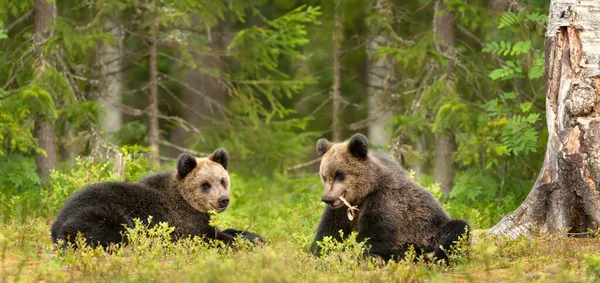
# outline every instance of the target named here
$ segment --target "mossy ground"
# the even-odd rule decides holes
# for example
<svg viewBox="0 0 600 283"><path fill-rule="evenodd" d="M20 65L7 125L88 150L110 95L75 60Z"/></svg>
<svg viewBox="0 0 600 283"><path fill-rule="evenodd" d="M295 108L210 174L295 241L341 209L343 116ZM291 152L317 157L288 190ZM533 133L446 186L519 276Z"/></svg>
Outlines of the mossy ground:
<svg viewBox="0 0 600 283"><path fill-rule="evenodd" d="M132 244L109 253L100 249L58 250L51 243L49 230L54 216L32 216L0 223L0 280L29 282L102 281L221 282L410 282L418 281L437 282L498 282L531 281L556 282L600 280L600 240L596 238L565 238L545 236L496 243L482 238L470 247L469 255L463 258L452 268L409 262L391 263L383 266L375 260L360 259L360 244L330 245L332 252L321 258L315 258L305 250L311 241L318 223L323 205L318 201L321 187L313 178L289 182L289 187L280 187L286 182L262 180L243 180L234 175L233 202L229 210L215 217L214 224L222 229L232 227L258 232L269 241L265 246L252 247L241 242L237 251L205 244L198 240L186 240L173 243L168 241L168 227L138 230Z"/></svg>

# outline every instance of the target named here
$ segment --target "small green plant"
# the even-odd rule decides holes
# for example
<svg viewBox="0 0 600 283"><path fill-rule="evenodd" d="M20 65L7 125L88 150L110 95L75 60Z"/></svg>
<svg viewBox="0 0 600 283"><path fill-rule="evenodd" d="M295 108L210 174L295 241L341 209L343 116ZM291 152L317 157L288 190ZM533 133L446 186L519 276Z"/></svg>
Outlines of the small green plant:
<svg viewBox="0 0 600 283"><path fill-rule="evenodd" d="M451 265L454 266L464 264L469 261L471 240L469 233L465 227L465 233L460 236L458 240L455 244L451 249L449 255L449 260Z"/></svg>
<svg viewBox="0 0 600 283"><path fill-rule="evenodd" d="M592 277L592 281L595 281L600 280L600 256L590 256L585 259L585 262L587 266L587 271Z"/></svg>

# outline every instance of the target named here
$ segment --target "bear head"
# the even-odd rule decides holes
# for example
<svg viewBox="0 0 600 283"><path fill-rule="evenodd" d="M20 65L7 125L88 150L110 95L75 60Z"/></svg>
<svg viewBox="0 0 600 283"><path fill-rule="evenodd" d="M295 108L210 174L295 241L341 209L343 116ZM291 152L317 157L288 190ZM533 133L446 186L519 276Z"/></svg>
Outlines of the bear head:
<svg viewBox="0 0 600 283"><path fill-rule="evenodd" d="M219 148L206 158L196 158L189 154L185 153L179 156L175 173L179 192L188 203L198 211L205 213L212 209L222 212L227 208L229 203L230 179L227 171L228 161L228 153L225 149Z"/></svg>
<svg viewBox="0 0 600 283"><path fill-rule="evenodd" d="M332 143L323 138L319 139L317 143L317 151L322 158L320 166L320 176L325 189L321 200L334 208L338 208L344 205L343 201L339 197L345 198L351 205L358 205L369 192L373 182L369 178L368 140L363 134L355 134L348 142L340 143Z"/></svg>

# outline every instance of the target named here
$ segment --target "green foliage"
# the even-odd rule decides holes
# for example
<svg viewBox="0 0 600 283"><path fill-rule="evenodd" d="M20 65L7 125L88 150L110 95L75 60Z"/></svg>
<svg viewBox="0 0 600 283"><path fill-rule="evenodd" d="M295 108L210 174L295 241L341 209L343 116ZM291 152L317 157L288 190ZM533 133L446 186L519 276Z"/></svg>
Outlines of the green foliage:
<svg viewBox="0 0 600 283"><path fill-rule="evenodd" d="M482 50L484 52L493 53L497 55L501 55L505 56L509 55L512 56L517 55L524 54L529 52L531 47L531 40L525 41L517 41L514 45L510 42L500 41L500 43L494 41L486 44Z"/></svg>
<svg viewBox="0 0 600 283"><path fill-rule="evenodd" d="M489 77L493 79L494 80L506 80L522 78L523 69L521 65L519 65L519 62L516 63L512 61L506 61L504 66L501 67L490 72Z"/></svg>
<svg viewBox="0 0 600 283"><path fill-rule="evenodd" d="M536 129L532 127L539 119L539 112L534 114L530 114L526 117L519 115L510 118L507 122L505 131L502 139L503 143L507 148L509 153L515 155L519 155L520 151L527 155L530 152L536 152L538 136Z"/></svg>
<svg viewBox="0 0 600 283"><path fill-rule="evenodd" d="M14 153L2 159L0 163L0 169L3 173L0 177L0 188L2 188L0 194L11 195L17 194L26 188L33 188L40 185L40 180L35 170L35 164L33 159L18 153Z"/></svg>
<svg viewBox="0 0 600 283"><path fill-rule="evenodd" d="M503 28L522 24L527 21L543 24L546 23L548 19L547 15L541 13L535 12L530 13L524 12L520 13L506 12L502 14L499 20L498 28Z"/></svg>
<svg viewBox="0 0 600 283"><path fill-rule="evenodd" d="M586 257L586 261L588 272L592 277L592 280L596 280L600 279L600 257L596 256L591 256L587 258Z"/></svg>
<svg viewBox="0 0 600 283"><path fill-rule="evenodd" d="M144 138L147 132L148 128L145 124L138 120L137 120L126 123L124 123L118 131L113 134L113 138L115 142L121 146L131 144L142 144Z"/></svg>
<svg viewBox="0 0 600 283"><path fill-rule="evenodd" d="M0 221L16 220L23 221L31 217L39 216L46 217L54 216L70 195L89 184L108 181L130 180L135 181L147 174L150 168L148 161L144 155L149 149L138 146L129 146L119 149L124 156L123 161L125 165L124 176L117 176L112 170L113 162L96 162L91 159L85 159L78 157L73 167L67 171L53 171L47 187L39 187L40 180L35 172L35 165L31 159L17 155L11 156L6 164L7 173L0 177L0 185L5 185L0 193ZM5 162L1 162L0 166L4 166Z"/></svg>
<svg viewBox="0 0 600 283"><path fill-rule="evenodd" d="M531 80L540 78L543 76L545 67L544 57L541 53L537 53L531 66L530 67L528 74L528 78Z"/></svg>

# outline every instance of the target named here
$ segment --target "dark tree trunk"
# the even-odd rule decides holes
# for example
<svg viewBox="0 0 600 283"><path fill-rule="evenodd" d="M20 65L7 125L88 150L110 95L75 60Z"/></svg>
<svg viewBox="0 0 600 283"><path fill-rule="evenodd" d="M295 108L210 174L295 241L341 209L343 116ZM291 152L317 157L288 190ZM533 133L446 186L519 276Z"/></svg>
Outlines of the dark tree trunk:
<svg viewBox="0 0 600 283"><path fill-rule="evenodd" d="M149 72L150 76L149 85L149 104L148 117L149 121L148 134L148 142L151 149L153 150L149 156L150 163L155 166L159 164L159 133L158 110L158 69L157 65L158 41L157 33L158 33L158 17L155 10L150 29L149 42L150 47L149 64ZM156 9L155 2L152 6Z"/></svg>
<svg viewBox="0 0 600 283"><path fill-rule="evenodd" d="M332 141L337 142L341 141L341 124L340 117L341 95L341 49L342 25L339 4L339 0L335 8L333 36L333 75L332 98Z"/></svg>
<svg viewBox="0 0 600 283"><path fill-rule="evenodd" d="M489 10L495 13L506 11L509 7L511 3L511 0L490 0L489 3Z"/></svg>
<svg viewBox="0 0 600 283"><path fill-rule="evenodd" d="M48 180L51 170L56 168L55 130L54 122L52 117L41 116L36 118L35 127L35 135L38 141L38 145L46 154L36 153L35 157L36 165L36 171L41 180ZM36 49L36 55L38 59L38 63L42 67L46 59L46 54L42 53L41 45L52 35L52 30L48 27L56 17L56 5L54 1L48 2L45 0L35 0L34 5L35 16L34 21L34 38Z"/></svg>
<svg viewBox="0 0 600 283"><path fill-rule="evenodd" d="M435 141L434 166L434 179L436 183L439 183L443 193L448 194L450 193L453 186L454 178L454 173L452 159L452 155L454 148L454 136L450 135L441 135L436 137Z"/></svg>
<svg viewBox="0 0 600 283"><path fill-rule="evenodd" d="M40 121L42 120L36 122L35 129L35 134L38 141L38 146L45 151L45 156L44 154L36 153L35 157L36 165L36 172L41 180L47 180L50 175L50 170L55 169L56 167L55 137L55 129L54 122L48 121Z"/></svg>
<svg viewBox="0 0 600 283"><path fill-rule="evenodd" d="M194 58L198 69L189 68L186 72L185 77L186 86L183 92L183 103L182 112L177 114L197 128L208 127L215 126L211 119L222 117L224 113L221 107L225 107L227 99L227 91L223 84L215 76L207 74L203 69L224 70L224 65L222 59L217 55L221 50L225 50L229 42L231 41L226 23L221 23L216 27L211 30L210 39L207 44L214 52L209 55L200 55L194 54ZM170 139L171 143L188 149L196 139L198 133L192 132L177 126L171 134ZM174 148L169 148L169 156L175 158L182 152L178 149ZM191 40L203 40L198 37ZM189 51L194 53L194 49Z"/></svg>
<svg viewBox="0 0 600 283"><path fill-rule="evenodd" d="M449 88L455 88L453 72L455 63L455 16L453 12L446 12L445 7L444 0L436 0L434 7L434 15L433 28L435 36L442 42L436 45L436 49L447 57L448 63L446 70L446 75L448 79ZM452 165L452 154L454 150L454 136L446 132L441 132L436 134L435 141L434 168L434 181L440 184L443 192L447 194L451 191L454 179L454 169Z"/></svg>
<svg viewBox="0 0 600 283"><path fill-rule="evenodd" d="M540 173L526 200L513 212L506 216L489 231L494 236L507 236L514 238L522 234L529 235L535 230L544 233L565 234L569 232L585 232L589 228L596 228L600 220L600 108L597 104L600 90L600 70L599 65L600 47L600 1L591 1L552 0L551 4L548 28L546 35L546 116L549 135L546 153Z"/></svg>

